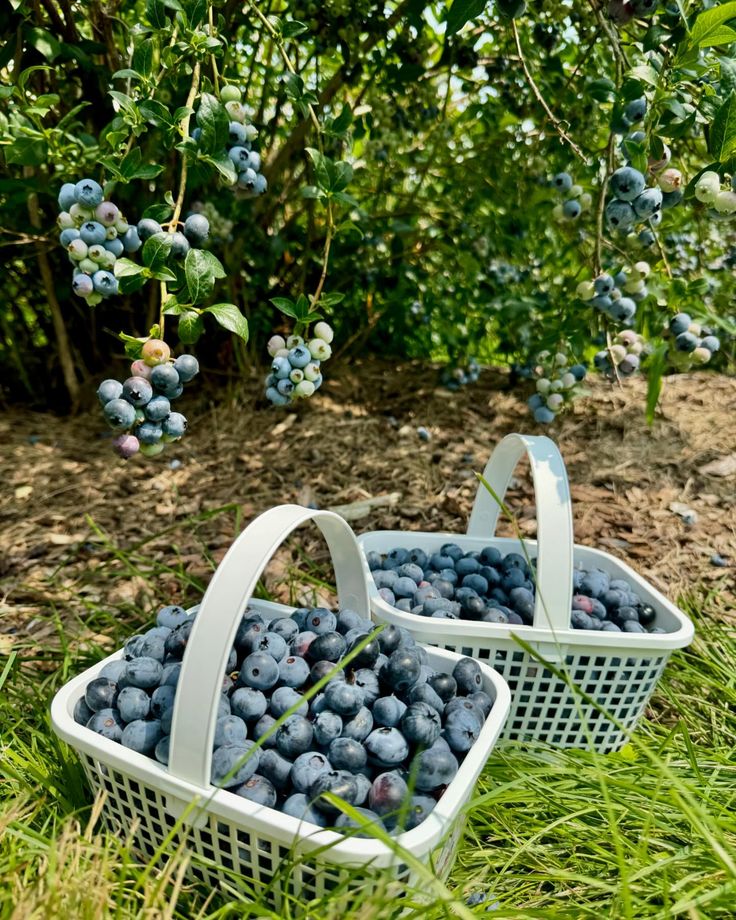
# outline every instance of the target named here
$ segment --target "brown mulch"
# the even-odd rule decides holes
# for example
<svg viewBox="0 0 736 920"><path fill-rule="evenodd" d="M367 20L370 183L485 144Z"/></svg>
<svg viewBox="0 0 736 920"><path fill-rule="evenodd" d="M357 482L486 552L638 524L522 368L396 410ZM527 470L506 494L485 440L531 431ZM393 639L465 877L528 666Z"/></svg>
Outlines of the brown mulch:
<svg viewBox="0 0 736 920"><path fill-rule="evenodd" d="M332 370L319 396L293 413L267 409L252 398L260 384L249 379L238 396L217 394L212 404L195 388L183 408L190 415L191 433L157 460L123 463L113 455L98 411L71 419L11 410L0 419L2 491L0 495L0 654L10 645L50 641L57 632L52 612L67 632L81 631L88 612L97 604L113 610L151 608L155 603L191 599L229 546L238 528L274 503L295 502L327 508L383 497L383 502L351 522L356 529L463 530L476 489L474 471L481 471L493 445L508 432L550 433L560 445L572 484L576 541L620 556L673 599L690 594L717 596L723 609L733 609L736 562L736 380L709 374L681 375L666 381L660 411L651 430L644 420L645 382L632 379L622 391L599 381L557 425L542 432L526 412L524 387L508 392L505 374L487 369L478 383L453 394L437 386L437 370L423 365L372 360ZM526 533L534 533L532 486L522 471L508 499ZM327 553L312 534L299 542L306 555L322 563ZM710 560L715 552L728 559L729 567L715 567ZM424 443L416 433L420 424L430 429L431 441ZM287 558L277 573L286 585ZM698 519L686 524L690 510Z"/></svg>

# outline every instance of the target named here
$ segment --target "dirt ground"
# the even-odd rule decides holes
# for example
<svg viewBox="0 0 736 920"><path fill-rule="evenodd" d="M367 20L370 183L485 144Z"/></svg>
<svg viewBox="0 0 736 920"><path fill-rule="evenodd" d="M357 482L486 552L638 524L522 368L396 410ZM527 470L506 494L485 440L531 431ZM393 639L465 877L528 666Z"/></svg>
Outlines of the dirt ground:
<svg viewBox="0 0 736 920"><path fill-rule="evenodd" d="M644 420L644 381L631 380L622 391L599 381L556 426L542 432L526 412L524 387L509 392L505 373L486 369L477 383L453 394L438 386L436 368L371 360L333 368L319 397L291 412L268 409L253 398L260 386L253 380L209 403L206 386L184 397L182 408L190 417L190 434L156 460L124 462L113 456L99 410L73 419L9 410L0 419L2 490L0 494L0 653L13 645L36 645L58 634L48 615L56 613L68 632L83 631L86 614L96 604L114 610L192 598L193 579L208 579L212 562L222 558L239 527L273 504L291 501L330 509L376 498L380 503L348 510L355 530L384 529L463 531L476 489L474 471L481 471L494 444L508 432L547 433L557 440L566 461L572 486L576 543L599 547L624 559L671 598L709 592L724 611L733 610L736 552L736 380L707 374L684 375L666 380L661 409L651 430ZM521 468L509 501L527 534L535 530L531 482ZM327 553L314 536L306 535L300 544L307 557L323 562ZM416 427L425 426L432 435L428 443L419 438ZM726 559L726 567L712 564L714 553Z"/></svg>

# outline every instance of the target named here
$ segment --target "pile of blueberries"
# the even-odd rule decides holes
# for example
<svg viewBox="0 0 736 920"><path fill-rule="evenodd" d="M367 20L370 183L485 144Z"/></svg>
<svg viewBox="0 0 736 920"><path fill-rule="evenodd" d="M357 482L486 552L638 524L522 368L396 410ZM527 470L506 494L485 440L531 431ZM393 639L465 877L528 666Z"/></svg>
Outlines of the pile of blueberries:
<svg viewBox="0 0 736 920"><path fill-rule="evenodd" d="M532 371L536 379L536 393L529 398L527 404L536 421L541 424L550 424L565 405L573 399L579 384L583 382L587 372L585 366L577 363L571 365L568 356L560 351L554 355L545 350L536 357L538 362Z"/></svg>
<svg viewBox="0 0 736 920"><path fill-rule="evenodd" d="M705 365L711 360L713 354L720 350L720 340L714 335L710 329L693 320L687 313L679 313L672 317L664 331L665 336L674 341L674 350L670 349L668 357L681 370L689 369L693 365Z"/></svg>
<svg viewBox="0 0 736 920"><path fill-rule="evenodd" d="M163 340L150 339L143 345L141 357L131 363L131 376L122 383L114 379L107 379L100 384L97 393L106 420L112 429L118 433L112 442L114 450L125 460L139 452L146 457L152 457L161 453L167 443L179 440L187 429L187 420L183 414L171 410L171 402L181 396L185 384L192 380L199 370L198 360L192 355L184 354L171 361L169 347Z"/></svg>
<svg viewBox="0 0 736 920"><path fill-rule="evenodd" d="M285 339L280 335L275 335L270 338L267 348L272 360L271 370L265 381L265 395L271 404L277 406L286 406L298 399L311 397L322 384L321 362L328 360L332 353L331 345L334 335L332 328L325 322L318 322L314 328L314 337L307 342L300 336L292 335Z"/></svg>
<svg viewBox="0 0 736 920"><path fill-rule="evenodd" d="M66 248L73 267L72 290L92 306L118 292L118 282L114 274L116 260L125 253L135 253L141 244L136 228L129 225L114 202L103 200L103 189L95 180L87 178L75 183L64 183L57 198L61 212L56 220L60 230L59 242Z"/></svg>
<svg viewBox="0 0 736 920"><path fill-rule="evenodd" d="M477 552L465 552L456 544L446 543L435 553L428 553L420 548L396 548L383 555L373 551L367 554L367 561L380 597L387 603L406 613L434 618L467 619L490 623L533 626L535 599L534 559L530 563L519 553L502 554L496 547L488 546ZM644 602L624 579L613 579L601 569L573 570L573 596L570 625L576 629L634 632L664 632L661 628L651 628L656 616L654 608Z"/></svg>
<svg viewBox="0 0 736 920"><path fill-rule="evenodd" d="M620 332L614 337L610 348L599 351L594 357L594 367L612 380L618 377L628 377L635 373L640 368L641 356L650 352L650 347L640 334L628 329Z"/></svg>
<svg viewBox="0 0 736 920"><path fill-rule="evenodd" d="M599 311L613 320L624 325L631 325L636 314L637 304L648 296L647 279L651 271L649 263L640 260L627 269L623 269L614 275L604 272L592 281L583 281L577 287L576 293L583 302L589 303Z"/></svg>
<svg viewBox="0 0 736 920"><path fill-rule="evenodd" d="M267 180L261 172L261 158L259 153L251 148L259 132L248 120L246 111L242 101L242 95L239 89L232 85L225 85L220 92L220 98L230 118L227 156L232 162L237 173L236 187L245 192L252 198L264 193L267 188ZM201 128L195 127L192 133L193 140L198 141L201 135Z"/></svg>
<svg viewBox="0 0 736 920"><path fill-rule="evenodd" d="M359 826L321 795L329 791L356 808L364 819L393 833L411 829L426 819L477 738L492 707L477 661L462 657L449 674L430 668L426 651L403 629L388 625L377 633L372 623L348 608L334 613L321 607L296 609L290 616L269 621L246 609L228 659L219 702L211 766L212 782L240 796L320 827L352 828ZM158 611L155 627L126 641L122 659L106 663L75 706L74 719L80 724L132 750L168 764L173 707L184 654L196 614L171 605ZM302 695L334 670L334 674L309 701ZM338 670L341 661L363 644L361 650ZM295 706L296 710L276 727L277 721Z"/></svg>
<svg viewBox="0 0 736 920"><path fill-rule="evenodd" d="M577 219L582 212L590 208L592 203L592 196L579 185L573 183L572 177L566 172L561 172L553 177L550 184L564 196L564 202L556 205L553 210L553 216L555 220L560 221L566 220L571 221Z"/></svg>
<svg viewBox="0 0 736 920"><path fill-rule="evenodd" d="M201 248L208 240L210 227L208 219L203 214L194 212L189 215L184 222L182 231L177 230L171 234L167 233L159 222L151 218L144 218L137 224L137 232L141 242L160 235L169 237L171 241L171 255L176 259L184 259L191 248Z"/></svg>
<svg viewBox="0 0 736 920"><path fill-rule="evenodd" d="M447 389L454 392L467 385L478 381L480 374L480 367L475 359L470 358L465 367L457 366L444 369L441 376L441 385Z"/></svg>

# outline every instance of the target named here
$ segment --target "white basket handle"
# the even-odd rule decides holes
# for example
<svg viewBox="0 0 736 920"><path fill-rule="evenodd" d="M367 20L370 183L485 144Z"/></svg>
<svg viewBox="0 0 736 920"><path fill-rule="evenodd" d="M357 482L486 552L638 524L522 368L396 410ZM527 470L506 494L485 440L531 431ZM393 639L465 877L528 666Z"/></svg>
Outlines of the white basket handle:
<svg viewBox="0 0 736 920"><path fill-rule="evenodd" d="M213 739L224 668L243 612L265 567L286 537L301 524L313 520L323 533L332 557L341 607L355 608L362 616L369 616L369 597L362 556L353 531L343 518L332 512L311 510L295 505L283 505L271 509L257 517L236 539L213 576L203 598L184 654L172 718L169 771L173 776L201 787L209 787Z"/></svg>
<svg viewBox="0 0 736 920"><path fill-rule="evenodd" d="M565 464L555 443L549 437L509 434L496 446L485 468L484 477L499 498L503 501L516 466L525 453L529 459L533 480L537 513L537 561L534 627L568 630L572 597L573 539L572 506ZM468 536L491 538L495 533L501 507L481 482L477 492L467 529Z"/></svg>

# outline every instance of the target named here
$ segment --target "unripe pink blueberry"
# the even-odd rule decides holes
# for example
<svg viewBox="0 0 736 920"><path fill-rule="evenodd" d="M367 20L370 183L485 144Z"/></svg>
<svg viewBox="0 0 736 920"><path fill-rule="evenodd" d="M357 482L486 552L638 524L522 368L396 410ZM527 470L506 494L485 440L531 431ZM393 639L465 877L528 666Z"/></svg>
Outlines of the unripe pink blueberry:
<svg viewBox="0 0 736 920"><path fill-rule="evenodd" d="M143 359L136 359L131 364L130 368L131 372L131 376L143 377L144 378L150 380L152 372L152 367L147 364Z"/></svg>
<svg viewBox="0 0 736 920"><path fill-rule="evenodd" d="M141 446L139 443L138 438L131 434L124 433L114 438L112 442L112 446L116 453L124 459L128 459L138 452Z"/></svg>
<svg viewBox="0 0 736 920"><path fill-rule="evenodd" d="M120 214L118 207L113 203L109 201L103 201L95 208L95 215L98 221L108 227L115 224Z"/></svg>
<svg viewBox="0 0 736 920"><path fill-rule="evenodd" d="M674 168L670 168L661 173L658 179L659 186L662 191L668 193L675 191L681 187L682 183L682 173L678 170Z"/></svg>
<svg viewBox="0 0 736 920"><path fill-rule="evenodd" d="M150 339L143 345L142 352L142 358L146 364L152 367L158 365L168 362L170 355L170 348L163 340L157 339Z"/></svg>

